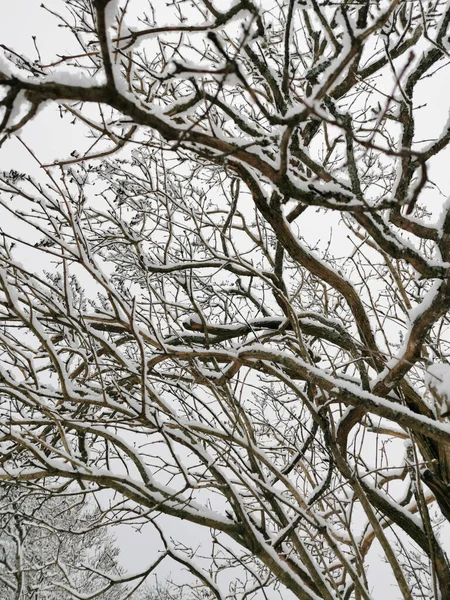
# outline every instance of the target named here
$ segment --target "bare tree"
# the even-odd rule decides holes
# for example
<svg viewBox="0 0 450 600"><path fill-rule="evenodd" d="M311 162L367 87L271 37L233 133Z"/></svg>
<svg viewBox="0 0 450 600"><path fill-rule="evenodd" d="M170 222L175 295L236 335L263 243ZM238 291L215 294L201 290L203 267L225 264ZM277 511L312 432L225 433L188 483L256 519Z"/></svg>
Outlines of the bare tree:
<svg viewBox="0 0 450 600"><path fill-rule="evenodd" d="M85 493L108 487L118 495L106 512L111 519L151 524L161 541L161 552L145 573L167 560L192 573L193 589L218 598L294 597L302 599L369 599L376 565L375 541L389 565L398 598L450 597L450 566L436 523L450 518L450 383L448 319L449 300L450 216L430 173L449 145L450 129L445 122L431 141L416 135L424 115L423 85L446 85L450 7L440 0L334 2L314 0L236 1L224 10L211 0L149 2L145 13L138 1L67 0L55 12L80 47L70 55L57 50L51 60L27 58L6 47L2 67L4 143L51 101L63 115L89 128L89 147L54 165L42 165L45 183L17 170L3 174L0 200L5 221L1 259L1 479L40 483L49 477L83 484ZM166 516L194 524L205 536L202 546L168 534ZM39 269L28 268L23 258L40 261ZM440 209L430 214L429 195Z"/></svg>
<svg viewBox="0 0 450 600"><path fill-rule="evenodd" d="M0 593L3 600L56 600L88 596L100 591L96 597L106 600L114 600L125 596L126 589L108 586L111 580L121 579L123 572L117 561L119 551L112 536L99 522L98 513L85 505L82 498L68 494L52 494L47 491L31 491L13 484L2 484L0 493Z"/></svg>

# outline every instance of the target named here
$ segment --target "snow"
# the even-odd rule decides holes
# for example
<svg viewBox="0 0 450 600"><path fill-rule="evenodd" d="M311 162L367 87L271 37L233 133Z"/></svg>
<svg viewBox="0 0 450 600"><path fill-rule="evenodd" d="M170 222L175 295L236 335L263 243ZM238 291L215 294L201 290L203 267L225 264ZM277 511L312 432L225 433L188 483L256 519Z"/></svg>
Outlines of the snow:
<svg viewBox="0 0 450 600"><path fill-rule="evenodd" d="M106 4L105 13L105 18L106 26L111 28L115 26L116 24L115 20L118 15L120 3L121 0L111 0Z"/></svg>
<svg viewBox="0 0 450 600"><path fill-rule="evenodd" d="M394 500L387 494L377 487L369 480L364 480L364 485L371 488L377 495L383 498L383 500L391 505L394 512L401 512L404 516L410 520L419 528L423 531L423 525L420 516L411 512L411 506L402 506L399 502ZM414 501L412 505L414 507Z"/></svg>
<svg viewBox="0 0 450 600"><path fill-rule="evenodd" d="M409 311L409 318L412 325L423 313L424 313L431 307L437 295L442 284L442 280L438 279L433 282L433 283L430 289L425 296L420 304L415 307Z"/></svg>
<svg viewBox="0 0 450 600"><path fill-rule="evenodd" d="M6 59L2 53L0 53L0 72L8 78L11 78L15 76L14 70L14 66L12 62Z"/></svg>
<svg viewBox="0 0 450 600"><path fill-rule="evenodd" d="M443 228L444 222L449 210L450 210L450 195L443 204L441 212L436 225L438 231L441 238L443 234Z"/></svg>
<svg viewBox="0 0 450 600"><path fill-rule="evenodd" d="M443 363L437 363L428 367L426 372L425 379L427 386L431 389L447 403L450 401L450 365Z"/></svg>
<svg viewBox="0 0 450 600"><path fill-rule="evenodd" d="M64 69L56 69L51 73L45 76L45 79L40 79L33 82L36 83L51 83L51 82L63 85L87 88L98 86L102 86L106 84L106 79L104 72L100 71L95 76L88 75L80 69L73 68L73 69L66 68Z"/></svg>
<svg viewBox="0 0 450 600"><path fill-rule="evenodd" d="M182 325L183 324L196 325L202 325L202 322L200 318L197 313L190 313L181 320Z"/></svg>

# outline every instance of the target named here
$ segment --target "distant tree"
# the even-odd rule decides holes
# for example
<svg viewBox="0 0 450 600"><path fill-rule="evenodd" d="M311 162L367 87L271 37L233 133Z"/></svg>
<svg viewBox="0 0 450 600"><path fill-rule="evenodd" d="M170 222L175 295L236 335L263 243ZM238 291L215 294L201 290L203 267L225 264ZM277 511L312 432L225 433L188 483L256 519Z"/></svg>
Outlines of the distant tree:
<svg viewBox="0 0 450 600"><path fill-rule="evenodd" d="M146 585L136 596L136 600L193 600L192 596L188 595L183 595L182 589L174 586L167 582L162 582L156 581L156 583L152 585Z"/></svg>
<svg viewBox="0 0 450 600"><path fill-rule="evenodd" d="M50 6L77 46L70 52L60 47L44 60L36 37L36 55L28 57L2 45L3 139L5 145L46 105L87 129L88 144L53 165L41 165L43 178L34 179L20 169L4 173L0 187L2 242L0 261L0 479L35 486L50 476L61 482L82 482L86 494L107 488L118 498L104 517L154 529L159 545L142 576L156 572L163 561L172 562L196 593L221 599L298 598L302 600L370 600L382 553L395 597L450 599L450 566L439 524L450 520L450 333L450 212L447 173L450 128L446 117L435 125L436 97L447 98L450 6L441 0L275 0L219 2L204 0L141 3L137 0L67 0Z"/></svg>
<svg viewBox="0 0 450 600"><path fill-rule="evenodd" d="M31 493L25 488L2 484L0 491L0 597L4 600L66 600L78 597L86 598L107 587L111 580L120 579L123 572L118 563L118 549L112 536L99 522L97 511L87 508L84 502L71 496L56 496L44 491ZM94 597L104 600L115 600L125 596L123 586L115 586Z"/></svg>

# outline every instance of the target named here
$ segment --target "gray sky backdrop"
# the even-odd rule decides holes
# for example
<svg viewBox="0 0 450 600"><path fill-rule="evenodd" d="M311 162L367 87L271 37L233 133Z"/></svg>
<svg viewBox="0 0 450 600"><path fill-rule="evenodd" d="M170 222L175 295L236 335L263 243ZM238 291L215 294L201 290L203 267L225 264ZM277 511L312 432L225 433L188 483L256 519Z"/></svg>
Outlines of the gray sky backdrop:
<svg viewBox="0 0 450 600"><path fill-rule="evenodd" d="M43 64L54 61L57 54L66 54L76 49L68 33L57 25L57 20L41 9L41 0L2 0L2 18L0 22L0 43L12 48L17 52L33 59L38 57L32 35L36 37ZM54 105L42 109L37 117L19 135L44 164L68 157L73 150L87 147L82 126L70 124L70 119L61 119ZM439 76L422 82L420 103L425 105L420 110L423 116L416 132L416 139L425 142L436 137L449 119L450 99L450 68L448 62ZM140 533L136 533L129 527L119 527L116 532L121 551L121 559L124 566L131 571L145 567L155 555L156 533L150 528L146 528ZM21 143L13 136L0 150L0 167L2 171L13 169L42 178L42 170ZM436 189L428 191L425 200L430 211L437 218L445 199L450 193L450 153L435 159L431 172L431 177L437 185ZM395 599L398 595L392 587L393 583L389 569L379 560L378 565L371 578L374 589L374 598ZM310 243L329 236L335 217L325 217L320 213L320 227L312 221L310 227L305 227L305 235ZM173 527L177 535L182 531L191 542L198 536L199 544L202 537L198 527L182 522L175 522L166 516L168 531ZM334 241L335 251L345 252L346 240L338 235ZM50 8L60 8L64 0L49 0L44 3ZM379 81L380 90L392 91L392 81ZM162 576L170 571L169 563L164 563ZM381 554L380 549L375 544L371 552ZM173 576L179 568L174 565L172 571ZM166 4L165 0L157 0L157 3ZM141 0L143 9L146 5L145 0ZM221 1L221 10L225 7Z"/></svg>

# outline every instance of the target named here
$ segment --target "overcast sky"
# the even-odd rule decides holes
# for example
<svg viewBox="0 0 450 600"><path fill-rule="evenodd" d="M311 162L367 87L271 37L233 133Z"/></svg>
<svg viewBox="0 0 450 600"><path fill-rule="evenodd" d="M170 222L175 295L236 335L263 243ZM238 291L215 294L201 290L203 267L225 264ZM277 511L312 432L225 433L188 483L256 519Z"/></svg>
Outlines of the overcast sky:
<svg viewBox="0 0 450 600"><path fill-rule="evenodd" d="M4 4L8 7L2 13L0 24L0 42L33 59L37 56L33 35L44 63L55 59L56 52L63 54L71 51L70 39L62 29L58 28L56 20L40 8L41 0L15 0ZM27 125L24 131L20 133L21 137L43 163L52 162L56 159L66 157L74 150L85 144L82 128L76 125L71 125L69 120L59 118L54 106L43 109L35 120ZM449 67L446 66L447 76L441 74L440 81L446 85L442 88L425 80L422 85L423 101L427 106L420 109L425 114L416 133L418 139L426 140L435 137L448 119L450 103ZM154 549L154 533L150 536L136 534L128 528L121 528L118 532L119 543L122 549L122 563L132 571L148 564ZM13 169L39 174L40 167L16 138L7 141L0 151L1 170ZM445 197L450 194L450 166L448 153L435 161L431 174L443 194L429 191L429 207L437 217ZM376 597L381 597L382 593L392 594L391 582L387 575L388 571L381 563L373 583L377 592ZM198 526L176 523L178 534L182 528L187 538L195 537L199 532ZM311 236L319 236L322 230L316 227L310 229ZM52 0L46 4L51 7L60 5L62 0ZM396 594L388 597L395 598Z"/></svg>

